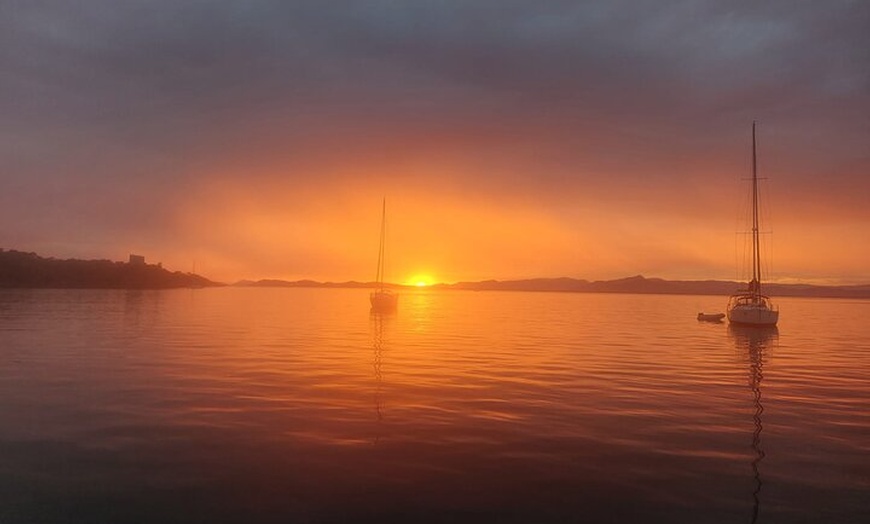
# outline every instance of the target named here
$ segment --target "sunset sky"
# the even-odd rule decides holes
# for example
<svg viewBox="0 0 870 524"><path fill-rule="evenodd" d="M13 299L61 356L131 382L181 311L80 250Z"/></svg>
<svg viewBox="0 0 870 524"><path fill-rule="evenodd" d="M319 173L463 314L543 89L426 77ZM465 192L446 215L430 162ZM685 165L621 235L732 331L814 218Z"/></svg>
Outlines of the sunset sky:
<svg viewBox="0 0 870 524"><path fill-rule="evenodd" d="M375 279L382 198L387 198L387 279L399 282L559 277L606 279L636 275L685 279L740 278L751 148L751 122L758 120L759 170L763 178L764 229L771 280L870 284L870 2L858 1L394 1L11 1L0 3L0 247L59 257L124 259L132 252L172 269L196 271L216 280L274 278L340 281Z"/></svg>

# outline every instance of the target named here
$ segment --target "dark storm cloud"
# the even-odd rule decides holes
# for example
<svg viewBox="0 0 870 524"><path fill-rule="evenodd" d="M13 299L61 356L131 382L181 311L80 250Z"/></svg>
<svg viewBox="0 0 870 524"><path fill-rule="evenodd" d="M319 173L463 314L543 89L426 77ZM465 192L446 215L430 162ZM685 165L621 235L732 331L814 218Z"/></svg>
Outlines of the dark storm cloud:
<svg viewBox="0 0 870 524"><path fill-rule="evenodd" d="M21 120L56 125L90 126L108 132L128 130L135 138L189 132L246 114L273 111L289 116L312 104L337 126L379 113L388 119L407 112L425 120L465 112L520 121L530 115L552 116L552 112L594 118L611 116L643 122L648 118L736 111L752 115L764 106L800 103L804 99L867 96L869 39L866 35L869 7L859 2L608 2L593 4L568 2L101 2L14 2L3 7L2 30L3 111ZM768 100L778 90L778 101Z"/></svg>

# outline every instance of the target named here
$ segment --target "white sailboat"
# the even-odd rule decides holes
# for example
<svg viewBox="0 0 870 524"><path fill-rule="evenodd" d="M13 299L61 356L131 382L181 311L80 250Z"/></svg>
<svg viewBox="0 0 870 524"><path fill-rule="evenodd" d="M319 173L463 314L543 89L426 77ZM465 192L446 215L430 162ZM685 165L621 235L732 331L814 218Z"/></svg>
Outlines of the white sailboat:
<svg viewBox="0 0 870 524"><path fill-rule="evenodd" d="M769 297L762 293L761 280L761 266L759 234L758 203L758 188L755 122L753 122L752 131L752 254L752 277L746 290L741 290L730 297L727 308L727 316L730 323L741 325L756 326L776 326L780 312L772 303Z"/></svg>
<svg viewBox="0 0 870 524"><path fill-rule="evenodd" d="M374 312L388 312L396 310L397 307L398 295L384 286L385 245L385 236L386 232L385 217L385 198L383 202L378 264L375 290L370 293L371 310Z"/></svg>

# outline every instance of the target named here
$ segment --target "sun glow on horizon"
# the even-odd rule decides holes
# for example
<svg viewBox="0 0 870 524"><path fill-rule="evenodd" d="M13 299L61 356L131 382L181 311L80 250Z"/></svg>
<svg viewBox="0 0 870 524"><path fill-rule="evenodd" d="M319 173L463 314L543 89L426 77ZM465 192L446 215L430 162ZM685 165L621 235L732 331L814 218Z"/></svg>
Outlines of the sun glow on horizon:
<svg viewBox="0 0 870 524"><path fill-rule="evenodd" d="M418 274L410 278L406 281L406 285L410 286L421 287L427 287L434 284L434 279L430 275L424 274Z"/></svg>

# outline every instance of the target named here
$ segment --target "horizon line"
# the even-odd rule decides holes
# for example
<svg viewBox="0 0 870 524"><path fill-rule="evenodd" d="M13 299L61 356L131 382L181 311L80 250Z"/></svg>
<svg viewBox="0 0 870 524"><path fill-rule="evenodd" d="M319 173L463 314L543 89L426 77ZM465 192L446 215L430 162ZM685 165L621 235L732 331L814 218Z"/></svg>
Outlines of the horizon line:
<svg viewBox="0 0 870 524"><path fill-rule="evenodd" d="M673 283L716 283L740 285L748 281L725 278L701 278L697 279L669 278L636 274L636 275L606 279L590 279L570 276L548 277L496 278L486 278L475 280L462 280L449 282L445 281L428 283L424 285L412 283L384 282L385 285L406 288L427 288L443 286L453 286L462 284L503 283L510 283L536 281L555 281L564 280L591 284L600 283L608 283L633 280L658 281ZM294 284L309 283L319 285L329 285L338 286L350 284L359 285L376 285L374 280L319 280L312 278L287 279L270 277L257 279L243 278L226 284L230 286L246 283L272 282ZM805 280L790 278L763 282L764 287L769 285L795 287L803 286L824 287L857 287L870 286L870 282L856 281L849 283L833 283L828 279Z"/></svg>

